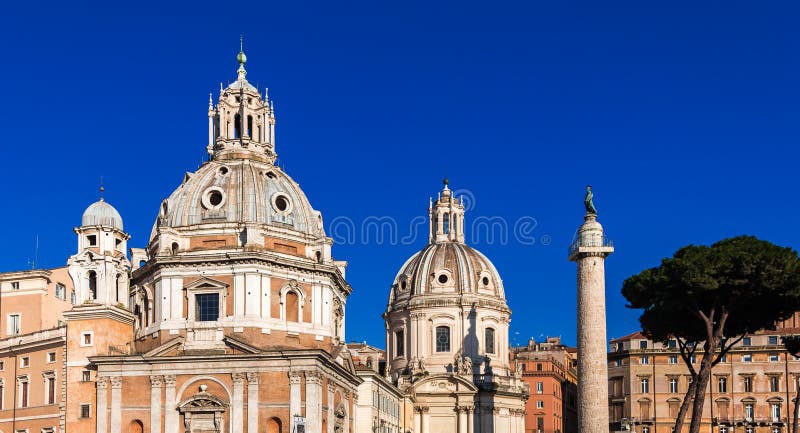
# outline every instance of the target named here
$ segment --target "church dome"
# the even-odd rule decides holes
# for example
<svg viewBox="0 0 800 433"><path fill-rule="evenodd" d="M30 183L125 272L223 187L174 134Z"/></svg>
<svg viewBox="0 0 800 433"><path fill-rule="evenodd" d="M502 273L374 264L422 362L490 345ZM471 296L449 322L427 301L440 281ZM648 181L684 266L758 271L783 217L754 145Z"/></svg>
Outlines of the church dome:
<svg viewBox="0 0 800 433"><path fill-rule="evenodd" d="M81 226L109 226L123 231L123 221L118 211L108 203L101 199L91 205L83 212Z"/></svg>
<svg viewBox="0 0 800 433"><path fill-rule="evenodd" d="M505 299L502 281L495 267L487 257L472 247L459 242L441 242L429 244L406 261L394 279L390 302L399 301L412 297L425 294L458 295L468 293Z"/></svg>
<svg viewBox="0 0 800 433"><path fill-rule="evenodd" d="M278 167L268 163L246 159L211 160L204 164L195 172L186 174L183 182L162 204L156 225L173 228L224 223L246 223L267 224L283 230L291 230L312 238L324 237L321 214L313 209L299 185Z"/></svg>

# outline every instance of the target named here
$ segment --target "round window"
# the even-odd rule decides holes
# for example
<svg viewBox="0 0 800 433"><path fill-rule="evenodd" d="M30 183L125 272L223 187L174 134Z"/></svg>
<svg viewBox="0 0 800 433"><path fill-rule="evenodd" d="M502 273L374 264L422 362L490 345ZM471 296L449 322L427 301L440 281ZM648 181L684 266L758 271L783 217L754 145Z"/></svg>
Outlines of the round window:
<svg viewBox="0 0 800 433"><path fill-rule="evenodd" d="M209 203L214 207L215 207L219 206L222 202L222 195L220 191L214 190L209 193Z"/></svg>
<svg viewBox="0 0 800 433"><path fill-rule="evenodd" d="M224 166L221 166L218 171L219 175L223 176L227 174L228 172L228 168Z"/></svg>
<svg viewBox="0 0 800 433"><path fill-rule="evenodd" d="M489 278L485 276L482 279L482 283L484 286L488 286L489 284Z"/></svg>
<svg viewBox="0 0 800 433"><path fill-rule="evenodd" d="M292 204L288 196L281 193L279 193L273 196L273 200L272 203L275 210L280 213L286 213L290 212L292 208Z"/></svg>
<svg viewBox="0 0 800 433"><path fill-rule="evenodd" d="M401 284L401 290L406 290L407 284L405 280L401 281L400 286Z"/></svg>
<svg viewBox="0 0 800 433"><path fill-rule="evenodd" d="M440 274L438 278L438 282L441 284L446 284L448 281L448 276L445 274Z"/></svg>
<svg viewBox="0 0 800 433"><path fill-rule="evenodd" d="M211 187L203 194L201 202L206 209L218 209L223 206L225 202L226 196L224 192L221 188L217 187Z"/></svg>

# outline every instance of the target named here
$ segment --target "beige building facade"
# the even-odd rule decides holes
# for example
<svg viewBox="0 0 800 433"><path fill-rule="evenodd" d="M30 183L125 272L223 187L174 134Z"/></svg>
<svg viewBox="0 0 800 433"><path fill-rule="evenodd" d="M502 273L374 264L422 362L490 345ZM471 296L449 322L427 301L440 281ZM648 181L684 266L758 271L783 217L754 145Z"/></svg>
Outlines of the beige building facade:
<svg viewBox="0 0 800 433"><path fill-rule="evenodd" d="M772 330L766 330L743 338L713 369L704 407L701 430L722 433L779 433L791 431L791 414L794 409L798 377L800 373L800 360L785 353L780 336L799 332L797 315ZM675 340L665 343L653 342L638 332L621 338L611 340L608 356L609 376L609 405L610 427L612 431L628 430L643 433L671 433L680 405L691 380L688 369L681 358ZM691 408L687 415L687 423L691 414Z"/></svg>

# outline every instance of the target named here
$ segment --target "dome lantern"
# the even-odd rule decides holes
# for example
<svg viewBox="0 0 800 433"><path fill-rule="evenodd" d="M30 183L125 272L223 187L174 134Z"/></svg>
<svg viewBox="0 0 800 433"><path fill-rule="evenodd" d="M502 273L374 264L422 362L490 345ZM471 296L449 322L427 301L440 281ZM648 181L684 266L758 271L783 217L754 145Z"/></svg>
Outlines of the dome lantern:
<svg viewBox="0 0 800 433"><path fill-rule="evenodd" d="M449 187L449 181L446 177L443 181L443 188L435 201L431 201L429 209L429 243L452 242L464 243L464 216L465 210L462 201L455 197Z"/></svg>

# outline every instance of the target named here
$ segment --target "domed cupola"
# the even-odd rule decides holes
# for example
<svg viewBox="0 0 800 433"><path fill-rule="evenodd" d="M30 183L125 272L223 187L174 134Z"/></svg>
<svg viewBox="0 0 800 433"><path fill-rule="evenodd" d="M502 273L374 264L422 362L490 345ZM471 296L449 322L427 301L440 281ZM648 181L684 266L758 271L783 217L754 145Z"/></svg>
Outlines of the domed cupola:
<svg viewBox="0 0 800 433"><path fill-rule="evenodd" d="M105 226L112 227L119 230L123 230L123 221L118 211L113 206L106 202L101 198L100 200L90 205L83 213L81 226Z"/></svg>
<svg viewBox="0 0 800 433"><path fill-rule="evenodd" d="M507 370L507 336L510 311L506 303L502 280L493 264L487 257L464 242L464 207L462 201L452 193L446 180L436 200L431 200L429 208L429 243L405 262L392 282L387 309L384 315L387 327L388 356L394 375L410 374L424 366L426 371L441 372L453 370L454 357L467 357L477 373L488 364L498 372Z"/></svg>

